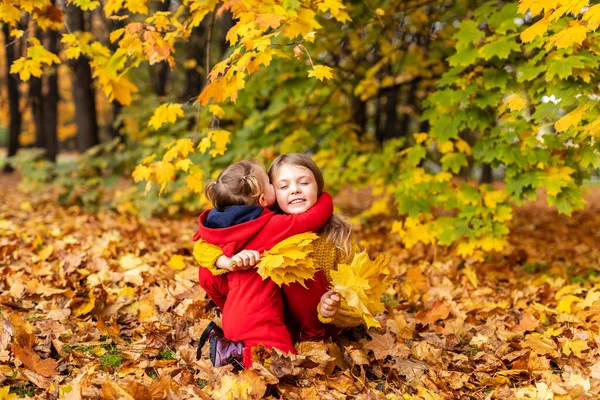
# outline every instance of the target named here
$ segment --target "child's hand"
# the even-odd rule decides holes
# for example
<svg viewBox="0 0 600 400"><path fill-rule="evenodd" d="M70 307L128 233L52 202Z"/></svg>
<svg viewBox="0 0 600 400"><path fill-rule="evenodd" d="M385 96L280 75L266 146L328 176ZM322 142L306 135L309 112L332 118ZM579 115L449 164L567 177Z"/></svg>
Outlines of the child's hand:
<svg viewBox="0 0 600 400"><path fill-rule="evenodd" d="M243 250L231 257L230 270L231 271L245 270L255 266L260 260L261 256L259 252L254 250Z"/></svg>
<svg viewBox="0 0 600 400"><path fill-rule="evenodd" d="M331 318L335 316L339 310L341 303L341 299L339 294L332 290L331 290L322 295L320 302L320 312L323 317L327 318Z"/></svg>

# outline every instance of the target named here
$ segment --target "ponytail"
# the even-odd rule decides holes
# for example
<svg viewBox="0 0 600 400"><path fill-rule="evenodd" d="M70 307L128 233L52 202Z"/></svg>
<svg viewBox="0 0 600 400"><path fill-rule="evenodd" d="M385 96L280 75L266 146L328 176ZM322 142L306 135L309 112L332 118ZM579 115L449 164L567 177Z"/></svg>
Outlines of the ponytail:
<svg viewBox="0 0 600 400"><path fill-rule="evenodd" d="M263 191L259 177L260 168L264 168L254 160L244 160L233 164L223 170L219 175L216 181L208 183L205 188L205 194L214 207L220 211L229 206L236 205L258 205L260 196Z"/></svg>

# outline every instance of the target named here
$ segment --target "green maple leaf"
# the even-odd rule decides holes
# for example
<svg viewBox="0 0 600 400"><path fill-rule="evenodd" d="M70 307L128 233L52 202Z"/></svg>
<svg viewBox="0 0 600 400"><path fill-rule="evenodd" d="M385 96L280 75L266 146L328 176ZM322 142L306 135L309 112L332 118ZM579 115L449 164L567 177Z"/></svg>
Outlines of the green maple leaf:
<svg viewBox="0 0 600 400"><path fill-rule="evenodd" d="M473 104L480 108L484 109L491 106L497 106L500 102L502 98L503 94L500 90L489 90L484 92L473 100Z"/></svg>
<svg viewBox="0 0 600 400"><path fill-rule="evenodd" d="M591 166L596 169L600 168L600 153L595 148L591 147L585 147L580 150L580 156L581 158L579 163L581 167L586 168Z"/></svg>
<svg viewBox="0 0 600 400"><path fill-rule="evenodd" d="M435 121L431 121L430 137L439 138L441 142L445 142L451 138L457 137L459 133L460 121L454 116L448 113L438 115Z"/></svg>
<svg viewBox="0 0 600 400"><path fill-rule="evenodd" d="M559 105L555 104L549 101L546 103L541 103L536 106L535 111L532 116L532 118L535 122L539 123L545 120L555 121L560 109Z"/></svg>
<svg viewBox="0 0 600 400"><path fill-rule="evenodd" d="M467 66L473 64L479 55L479 51L477 48L470 46L466 47L457 48L457 52L448 58L449 65L452 67L461 66Z"/></svg>
<svg viewBox="0 0 600 400"><path fill-rule="evenodd" d="M570 216L572 211L578 209L582 209L585 205L585 201L582 196L581 188L568 187L562 190L556 197L548 196L547 198L548 204L556 206L559 213L568 215Z"/></svg>
<svg viewBox="0 0 600 400"><path fill-rule="evenodd" d="M509 78L509 73L502 69L494 69L490 68L485 70L483 74L484 82L484 88L487 90L495 88L505 89Z"/></svg>
<svg viewBox="0 0 600 400"><path fill-rule="evenodd" d="M514 23L515 19L518 15L518 3L508 3L498 11L493 14L488 20L489 26L494 29L495 32L502 35L509 31L513 31L517 29L517 25Z"/></svg>
<svg viewBox="0 0 600 400"><path fill-rule="evenodd" d="M415 145L408 151L407 156L407 160L410 165L414 167L416 167L426 155L426 150L424 146L416 145Z"/></svg>
<svg viewBox="0 0 600 400"><path fill-rule="evenodd" d="M572 74L573 69L578 68L582 68L586 66L586 58L578 55L573 55L568 57L560 59L553 59L547 60L547 66L546 79L552 79L557 76L561 79L565 79L569 78Z"/></svg>
<svg viewBox="0 0 600 400"><path fill-rule="evenodd" d="M449 153L444 155L441 159L442 165L443 170L446 171L450 170L455 174L459 172L462 166L468 166L467 156L463 153Z"/></svg>
<svg viewBox="0 0 600 400"><path fill-rule="evenodd" d="M545 64L537 65L529 63L519 67L517 71L517 82L521 83L526 81L530 81L538 77L542 73L546 70L547 66Z"/></svg>
<svg viewBox="0 0 600 400"><path fill-rule="evenodd" d="M497 40L486 44L479 49L479 53L481 57L485 59L486 61L492 59L493 57L497 57L500 59L507 59L512 51L520 51L520 46L515 40L515 36L509 36L501 37Z"/></svg>
<svg viewBox="0 0 600 400"><path fill-rule="evenodd" d="M420 197L412 197L402 196L397 200L398 208L398 212L403 215L407 214L412 217L416 217L420 213L427 213L430 211L431 203L424 198Z"/></svg>
<svg viewBox="0 0 600 400"><path fill-rule="evenodd" d="M466 20L461 22L459 29L454 35L453 38L457 40L456 48L461 49L467 47L471 44L474 44L478 42L484 37L484 33L478 29L478 25L477 22L470 20Z"/></svg>

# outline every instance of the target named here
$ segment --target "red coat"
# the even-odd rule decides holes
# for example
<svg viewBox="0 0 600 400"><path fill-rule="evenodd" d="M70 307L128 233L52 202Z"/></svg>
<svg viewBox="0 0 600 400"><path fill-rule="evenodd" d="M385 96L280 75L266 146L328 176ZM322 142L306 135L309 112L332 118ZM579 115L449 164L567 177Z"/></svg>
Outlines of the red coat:
<svg viewBox="0 0 600 400"><path fill-rule="evenodd" d="M295 352L290 335L284 320L284 304L281 289L269 279L263 280L254 269L234 272L223 275L215 276L205 268L200 268L200 283L209 295L223 310L222 323L225 336L232 340L242 340L246 346L252 347L260 343L268 347L275 347L284 352ZM218 245L226 256L230 257L241 250L249 249L261 252L268 250L281 241L296 234L319 230L327 221L333 212L333 201L329 194L323 193L313 207L304 213L294 215L276 214L266 208L257 219L226 228L211 229L206 227L204 223L207 219L209 210L202 213L199 218L199 227L193 239L197 240L201 238L211 244Z"/></svg>

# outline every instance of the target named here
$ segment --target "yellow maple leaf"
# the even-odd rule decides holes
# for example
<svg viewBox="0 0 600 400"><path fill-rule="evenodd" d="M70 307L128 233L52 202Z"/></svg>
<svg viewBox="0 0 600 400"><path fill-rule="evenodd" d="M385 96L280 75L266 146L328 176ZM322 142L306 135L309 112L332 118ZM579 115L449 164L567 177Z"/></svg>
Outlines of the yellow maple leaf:
<svg viewBox="0 0 600 400"><path fill-rule="evenodd" d="M324 13L329 11L334 18L343 23L347 21L351 20L348 14L343 10L347 8L345 7L341 1L337 0L324 0L318 4L318 9Z"/></svg>
<svg viewBox="0 0 600 400"><path fill-rule="evenodd" d="M113 98L123 105L129 105L132 100L132 93L137 93L138 89L127 77L123 76L122 77L108 81L105 86L103 84L103 89L105 93L112 102Z"/></svg>
<svg viewBox="0 0 600 400"><path fill-rule="evenodd" d="M186 186L195 193L199 194L203 193L204 189L204 173L200 166L195 165L190 168L190 173L185 179Z"/></svg>
<svg viewBox="0 0 600 400"><path fill-rule="evenodd" d="M454 149L454 143L450 140L445 141L447 142L442 143L438 143L438 150L441 152L439 153L445 154L453 151Z"/></svg>
<svg viewBox="0 0 600 400"><path fill-rule="evenodd" d="M583 300L578 297L573 295L569 295L562 297L556 309L558 312L571 313L571 307L573 303L582 301Z"/></svg>
<svg viewBox="0 0 600 400"><path fill-rule="evenodd" d="M495 191L490 191L485 193L483 198L485 206L489 208L496 208L497 204L498 203L502 201L506 198L506 192L502 190L497 190Z"/></svg>
<svg viewBox="0 0 600 400"><path fill-rule="evenodd" d="M192 161L189 159L180 159L182 160L178 160L175 164L175 168L178 170L181 170L185 172L187 172L192 164Z"/></svg>
<svg viewBox="0 0 600 400"><path fill-rule="evenodd" d="M155 109L154 113L149 122L147 126L152 126L156 131L165 123L174 123L179 117L183 117L184 115L181 104L166 103L162 105Z"/></svg>
<svg viewBox="0 0 600 400"><path fill-rule="evenodd" d="M230 142L230 138L231 132L224 130L216 130L211 132L210 133L210 139L215 145L214 149L213 149L208 153L215 158L217 155L223 155L227 148L226 144Z"/></svg>
<svg viewBox="0 0 600 400"><path fill-rule="evenodd" d="M327 66L319 65L315 65L312 70L308 70L308 77L314 77L320 80L322 82L324 78L328 79L332 79L333 77L332 68L331 68Z"/></svg>
<svg viewBox="0 0 600 400"><path fill-rule="evenodd" d="M41 77L42 73L42 64L50 65L55 64L59 64L60 60L57 55L45 49L38 39L32 37L29 41L31 45L27 49L27 57L22 57L14 61L10 69L10 73L19 73L20 78L26 82L32 75L36 77Z"/></svg>
<svg viewBox="0 0 600 400"><path fill-rule="evenodd" d="M459 151L468 155L471 155L472 153L471 146L465 141L460 138L457 138L456 141L456 146Z"/></svg>
<svg viewBox="0 0 600 400"><path fill-rule="evenodd" d="M148 13L147 0L126 0L125 3L125 8L129 10L129 11L133 13L146 14Z"/></svg>
<svg viewBox="0 0 600 400"><path fill-rule="evenodd" d="M149 180L152 172L151 169L146 166L142 165L137 165L134 170L132 174L133 179L136 183L141 181L144 180Z"/></svg>
<svg viewBox="0 0 600 400"><path fill-rule="evenodd" d="M478 279L476 274L474 270L468 265L466 265L463 269L462 271L465 275L471 284L476 288L478 287Z"/></svg>
<svg viewBox="0 0 600 400"><path fill-rule="evenodd" d="M54 252L54 248L53 245L48 245L41 250L38 255L39 259L43 261L47 260L53 253Z"/></svg>
<svg viewBox="0 0 600 400"><path fill-rule="evenodd" d="M74 310L73 311L73 316L76 316L75 317L87 314L93 310L95 306L95 301L96 299L94 295L90 291L88 302L84 303L78 307Z"/></svg>
<svg viewBox="0 0 600 400"><path fill-rule="evenodd" d="M9 2L0 4L0 21L9 24L10 26L14 26L20 22L21 16L21 11L16 7Z"/></svg>
<svg viewBox="0 0 600 400"><path fill-rule="evenodd" d="M581 358L582 356L582 351L589 349L586 341L580 339L576 339L570 340L566 339L562 344L562 351L567 357L572 353Z"/></svg>
<svg viewBox="0 0 600 400"><path fill-rule="evenodd" d="M318 30L322 26L315 20L316 13L308 8L301 7L296 10L296 15L289 18L283 26L283 32L284 36L290 39L294 39L299 35L304 37L314 31Z"/></svg>
<svg viewBox="0 0 600 400"><path fill-rule="evenodd" d="M570 128L569 127L573 126L577 127L584 115L588 108L589 107L585 104L578 106L578 107L561 118L554 124L555 129L559 132L563 132Z"/></svg>
<svg viewBox="0 0 600 400"><path fill-rule="evenodd" d="M213 398L225 400L232 400L246 398L251 398L254 393L252 384L240 376L230 375L224 375L221 379L219 386L209 390L209 392Z"/></svg>
<svg viewBox="0 0 600 400"><path fill-rule="evenodd" d="M209 112L216 116L217 118L221 118L223 117L225 113L223 109L223 108L218 105L210 105L209 108Z"/></svg>
<svg viewBox="0 0 600 400"><path fill-rule="evenodd" d="M153 165L157 183L161 186L159 192L160 195L166 188L167 184L171 181L175 179L175 170L174 165L168 162L160 161L152 164Z"/></svg>
<svg viewBox="0 0 600 400"><path fill-rule="evenodd" d="M413 135L417 144L420 144L424 142L428 139L428 133L416 133Z"/></svg>
<svg viewBox="0 0 600 400"><path fill-rule="evenodd" d="M185 268L185 262L182 255L173 255L168 262L167 265L171 267L176 270L181 270Z"/></svg>
<svg viewBox="0 0 600 400"><path fill-rule="evenodd" d="M587 29L590 31L595 31L600 25L600 4L597 4L590 7L585 11L583 15L582 20L587 21Z"/></svg>
<svg viewBox="0 0 600 400"><path fill-rule="evenodd" d="M14 393L10 393L11 386L3 386L5 387L0 387L0 399L7 400L15 400L20 399L18 395Z"/></svg>
<svg viewBox="0 0 600 400"><path fill-rule="evenodd" d="M587 36L587 30L586 26L582 25L577 21L572 21L566 28L562 29L556 34L551 38L551 43L555 44L558 49L572 47L576 43L581 45Z"/></svg>
<svg viewBox="0 0 600 400"><path fill-rule="evenodd" d="M257 273L264 279L269 278L278 285L288 284L297 282L304 286L306 280L312 278L317 270L312 259L308 257L312 251L312 241L319 237L314 233L309 232L293 236L280 242L264 254L257 266Z"/></svg>
<svg viewBox="0 0 600 400"><path fill-rule="evenodd" d="M72 0L73 5L74 4L81 9L85 11L90 11L95 9L101 3L97 0Z"/></svg>
<svg viewBox="0 0 600 400"><path fill-rule="evenodd" d="M342 306L348 306L356 310L364 319L368 327L376 326L380 327L379 322L374 319L374 316L385 310L385 306L381 301L381 297L386 290L390 287L391 283L387 266L390 260L383 255L378 256L375 260L371 260L365 251L355 254L351 264L339 264L336 271L330 271L332 288L343 297Z"/></svg>
<svg viewBox="0 0 600 400"><path fill-rule="evenodd" d="M523 109L527 104L527 103L526 99L522 96L518 94L511 94L504 100L504 104L506 104L511 111L519 111Z"/></svg>
<svg viewBox="0 0 600 400"><path fill-rule="evenodd" d="M534 24L523 31L520 36L521 40L525 43L528 43L532 41L537 37L540 36L540 37L544 35L548 29L550 25L550 14L547 14L546 16Z"/></svg>

